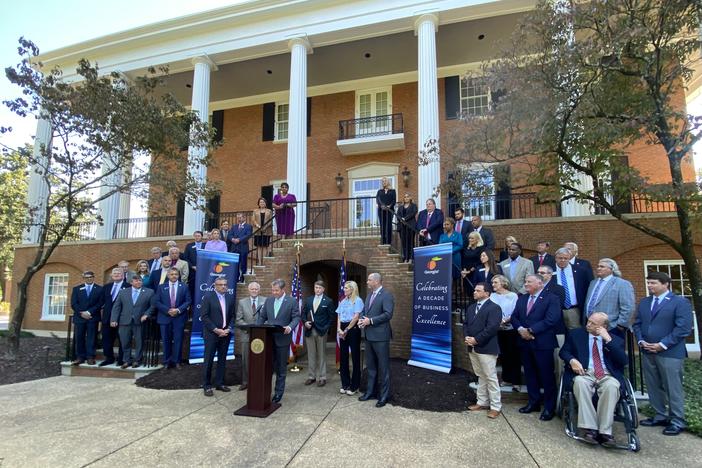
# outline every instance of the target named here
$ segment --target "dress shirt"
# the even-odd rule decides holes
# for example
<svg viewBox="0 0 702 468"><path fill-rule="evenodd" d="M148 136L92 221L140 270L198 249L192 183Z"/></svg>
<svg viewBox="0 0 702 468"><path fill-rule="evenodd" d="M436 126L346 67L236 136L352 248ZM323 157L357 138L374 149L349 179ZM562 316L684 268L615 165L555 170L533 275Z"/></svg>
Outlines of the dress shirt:
<svg viewBox="0 0 702 468"><path fill-rule="evenodd" d="M594 362L592 352L593 340L597 342L597 347L602 365L602 367L606 374L610 374L605 364L604 358L603 347L603 341L601 337L589 334L588 346L589 360L588 370L594 372Z"/></svg>
<svg viewBox="0 0 702 468"><path fill-rule="evenodd" d="M364 303L361 298L357 297L353 303L351 302L349 298L344 298L339 304L336 310L336 312L339 316L340 321L345 323L347 322L351 322L356 314L360 314L363 310Z"/></svg>
<svg viewBox="0 0 702 468"><path fill-rule="evenodd" d="M568 285L568 294L570 299L571 307L577 306L577 299L572 268L569 264L564 270L559 267L556 268L556 275L557 283L565 288L561 280L561 270L563 270L565 274Z"/></svg>

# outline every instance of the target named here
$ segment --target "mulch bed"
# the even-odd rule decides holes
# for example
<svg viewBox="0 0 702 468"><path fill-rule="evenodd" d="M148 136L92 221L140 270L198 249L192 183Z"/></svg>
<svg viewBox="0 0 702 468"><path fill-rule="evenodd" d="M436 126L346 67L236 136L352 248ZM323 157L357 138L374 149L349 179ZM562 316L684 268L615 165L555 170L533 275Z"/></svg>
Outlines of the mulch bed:
<svg viewBox="0 0 702 468"><path fill-rule="evenodd" d="M135 384L141 387L153 389L171 390L194 389L198 389L202 388L204 368L204 364L201 363L197 364L187 364L182 366L181 369L170 369L162 368L136 380ZM240 374L241 360L238 355L235 360L227 362L224 383L228 386L233 386L241 384ZM212 374L213 380L215 373L215 367L213 367Z"/></svg>
<svg viewBox="0 0 702 468"><path fill-rule="evenodd" d="M4 337L0 339L0 385L16 383L61 375L60 361L64 359L65 355L66 339L50 337L22 337L20 341L20 348L18 356L13 360L7 353L7 343Z"/></svg>

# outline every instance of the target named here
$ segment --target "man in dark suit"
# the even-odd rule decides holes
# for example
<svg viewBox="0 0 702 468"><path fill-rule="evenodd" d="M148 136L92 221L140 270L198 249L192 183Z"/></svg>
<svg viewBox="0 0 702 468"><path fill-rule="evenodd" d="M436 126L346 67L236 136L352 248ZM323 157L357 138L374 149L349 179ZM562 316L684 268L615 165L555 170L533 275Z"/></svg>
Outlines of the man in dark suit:
<svg viewBox="0 0 702 468"><path fill-rule="evenodd" d="M279 403L284 393L288 359L292 337L292 330L296 328L300 322L300 313L297 301L285 293L285 282L281 279L276 279L271 284L271 297L267 298L257 320L257 324L270 324L282 327L284 331L273 334L275 346L274 357L274 366L276 377L274 395L272 399L273 403Z"/></svg>
<svg viewBox="0 0 702 468"><path fill-rule="evenodd" d="M611 327L610 332L624 339L626 330L628 330L635 305L635 296L632 284L621 277L621 273L616 262L609 258L601 258L597 264L596 273L597 277L590 283L585 302L585 321L593 312L604 312L608 317L608 321Z"/></svg>
<svg viewBox="0 0 702 468"><path fill-rule="evenodd" d="M555 257L548 252L549 246L550 248L550 243L546 241L539 241L536 246L537 254L529 258L532 262L534 267L534 271L538 271L539 266L544 265L551 267L552 271L556 269Z"/></svg>
<svg viewBox="0 0 702 468"><path fill-rule="evenodd" d="M378 216L381 234L381 244L388 245L391 243L392 235L392 223L394 215L394 209L396 202L396 191L390 187L390 183L388 177L383 177L381 180L382 187L377 191L376 198Z"/></svg>
<svg viewBox="0 0 702 468"><path fill-rule="evenodd" d="M132 279L130 288L121 290L112 308L110 326L118 329L124 360L121 366L124 370L131 365L134 369L141 365L143 354L143 338L142 325L153 313L155 306L155 296L154 291L148 288L143 288L142 278L136 274ZM135 358L133 360L131 344L132 338L134 338L136 350Z"/></svg>
<svg viewBox="0 0 702 468"><path fill-rule="evenodd" d="M420 245L427 245L438 244L441 233L443 228L444 216L442 211L436 207L435 200L431 198L426 201L426 209L419 211L416 228L419 233Z"/></svg>
<svg viewBox="0 0 702 468"><path fill-rule="evenodd" d="M95 277L93 271L85 271L83 274L84 284L73 287L71 298L71 307L73 311L74 334L74 338L76 346L76 360L71 363L76 366L86 362L90 365L95 365L95 341L100 320L100 310L102 307L103 295L101 286L94 283Z"/></svg>
<svg viewBox="0 0 702 468"><path fill-rule="evenodd" d="M593 278L591 273L585 268L571 264L572 252L567 248L563 247L558 249L555 256L556 260L556 267L555 274L557 282L565 289L565 298L563 306L563 318L567 329L581 328L582 324L582 312L584 309L589 285Z"/></svg>
<svg viewBox="0 0 702 468"><path fill-rule="evenodd" d="M553 419L557 395L554 374L554 350L557 346L556 329L560 314L560 310L557 296L543 292L543 279L537 275L528 275L525 284L526 294L519 297L511 319L513 327L519 332L518 342L521 352L529 399L527 405L519 409L519 413L528 413L539 410L541 397L541 389L543 386L543 395L544 409L539 419L545 421Z"/></svg>
<svg viewBox="0 0 702 468"><path fill-rule="evenodd" d="M165 285L161 285L156 288L156 300L157 322L160 327L163 349L163 365L168 368L179 368L182 356L182 344L184 329L187 319L188 308L191 304L191 298L188 288L179 279L179 273L177 269L171 268L168 273L168 281Z"/></svg>
<svg viewBox="0 0 702 468"><path fill-rule="evenodd" d="M224 240L226 242L227 246L227 251L231 251L231 246L228 240L229 236L230 226L228 221L225 220L221 222L220 231L220 239Z"/></svg>
<svg viewBox="0 0 702 468"><path fill-rule="evenodd" d="M157 269L161 268L161 261L162 253L160 247L155 246L150 249L150 251L152 258L148 260L149 270L150 276Z"/></svg>
<svg viewBox="0 0 702 468"><path fill-rule="evenodd" d="M153 272L150 276L150 288L157 292L159 286L167 283L168 279L168 272L172 265L172 259L168 256L166 257L162 257L160 267Z"/></svg>
<svg viewBox="0 0 702 468"><path fill-rule="evenodd" d="M578 267L582 270L589 273L590 278L592 278L594 274L594 271L591 264L588 260L579 257L579 249L578 245L574 242L566 242L563 247L568 248L571 252L572 256L570 262L573 265Z"/></svg>
<svg viewBox="0 0 702 468"><path fill-rule="evenodd" d="M455 220L454 231L460 234L463 242L463 246L468 246L468 234L473 230L473 226L468 220L464 219L464 211L461 207L457 207L454 211L454 218ZM462 264L465 264L464 254L466 249L461 249L462 260Z"/></svg>
<svg viewBox="0 0 702 468"><path fill-rule="evenodd" d="M490 229L482 225L482 218L479 216L472 216L471 221L472 227L473 227L472 231L477 231L481 236L483 240L485 249L488 250L494 250L495 246L495 239L494 235Z"/></svg>
<svg viewBox="0 0 702 468"><path fill-rule="evenodd" d="M198 250L204 249L205 244L202 231L196 230L193 234L193 242L186 244L183 254L183 259L187 261L189 270L187 285L191 296L194 294L195 282L196 278L197 256Z"/></svg>
<svg viewBox="0 0 702 468"><path fill-rule="evenodd" d="M244 276L247 271L247 258L249 251L249 239L252 235L253 230L251 225L245 222L245 217L243 213L237 213L237 224L230 229L227 239L227 241L231 246L230 252L239 254L239 270L240 270L238 282L244 282Z"/></svg>
<svg viewBox="0 0 702 468"><path fill-rule="evenodd" d="M123 352L117 329L110 326L110 322L113 306L121 290L131 286L124 279L123 270L120 268L113 268L111 275L111 282L106 283L102 289L103 297L102 304L103 308L101 316L101 329L103 353L105 358L98 366L106 366L115 363L114 346L115 339L118 345L118 350L117 365L123 365Z"/></svg>
<svg viewBox="0 0 702 468"><path fill-rule="evenodd" d="M683 362L687 354L684 340L691 332L693 324L692 309L690 301L684 297L673 294L669 289L671 281L667 273L653 271L648 274L646 281L648 290L651 295L641 300L633 327L639 347L643 355L643 370L650 403L656 413L654 417L641 421L641 426L666 426L662 434L676 436L687 427L684 415Z"/></svg>
<svg viewBox="0 0 702 468"><path fill-rule="evenodd" d="M203 337L205 342L203 383L204 395L208 397L213 396L211 375L215 354L218 360L215 375L215 389L224 392L229 392L230 388L224 385L227 352L234 329L234 323L236 315L236 303L233 295L228 293L228 282L226 277L220 276L214 281L214 291L208 291L202 298L200 313L200 317L203 327Z"/></svg>
<svg viewBox="0 0 702 468"><path fill-rule="evenodd" d="M304 303L302 313L302 320L304 324L305 347L307 351L309 372L305 385L312 385L316 380L318 387L326 385L326 344L328 332L335 314L334 302L325 293L325 283L317 280L314 285L314 296L307 298Z"/></svg>
<svg viewBox="0 0 702 468"><path fill-rule="evenodd" d="M559 354L565 364L564 387L568 389L572 385L574 395L578 403L578 426L581 430L581 437L587 442L593 444L600 442L606 446L614 445L612 430L615 409L620 395L619 389L624 380L624 368L627 363L627 357L624 350L624 341L619 337L608 332L609 325L606 313L595 312L589 317L586 327L572 330ZM592 400L595 391L599 396L596 410Z"/></svg>
<svg viewBox="0 0 702 468"><path fill-rule="evenodd" d="M502 312L500 306L491 301L486 283L477 283L474 288L473 298L477 301L468 307L463 325L464 342L468 347L470 361L474 372L478 377L477 400L476 404L469 406L469 411L488 410L487 416L491 419L497 418L501 411L501 400L500 387L496 370L496 365L499 349L497 336L502 318Z"/></svg>
<svg viewBox="0 0 702 468"><path fill-rule="evenodd" d="M367 283L369 292L360 318L358 322L360 328L365 330L366 342L366 351L367 385L366 392L359 397L359 401L365 401L377 395L378 401L375 407L381 407L385 406L390 396L390 379L389 344L392 337L392 332L390 324L394 311L394 296L382 287L382 276L378 273L372 273L368 276Z"/></svg>

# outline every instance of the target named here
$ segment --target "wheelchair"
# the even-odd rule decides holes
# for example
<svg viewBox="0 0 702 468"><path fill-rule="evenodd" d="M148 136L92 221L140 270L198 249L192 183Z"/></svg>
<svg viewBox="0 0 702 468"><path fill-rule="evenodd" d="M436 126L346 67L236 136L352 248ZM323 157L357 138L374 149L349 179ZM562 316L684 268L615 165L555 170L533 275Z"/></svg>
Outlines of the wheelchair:
<svg viewBox="0 0 702 468"><path fill-rule="evenodd" d="M607 447L628 450L637 453L640 449L640 441L636 431L639 423L638 416L638 409L634 391L630 381L625 376L623 384L625 385L620 385L620 397L615 409L614 422L623 422L625 431L627 436L627 443L618 443L615 435L616 445ZM565 389L565 371L561 375L558 392L556 413L565 423L565 432L567 436L576 440L583 441L585 440L577 434L577 419L578 413L577 402L571 385ZM596 392L593 398L596 404L597 396Z"/></svg>

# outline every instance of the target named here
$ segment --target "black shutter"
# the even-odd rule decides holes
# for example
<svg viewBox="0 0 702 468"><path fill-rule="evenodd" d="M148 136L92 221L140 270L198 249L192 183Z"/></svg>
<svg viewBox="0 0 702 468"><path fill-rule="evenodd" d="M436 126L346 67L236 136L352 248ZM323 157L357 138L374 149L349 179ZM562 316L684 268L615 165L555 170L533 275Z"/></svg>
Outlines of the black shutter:
<svg viewBox="0 0 702 468"><path fill-rule="evenodd" d="M218 143L222 142L223 138L224 110L213 111L212 118L212 126L216 133L214 137L214 141Z"/></svg>
<svg viewBox="0 0 702 468"><path fill-rule="evenodd" d="M311 111L312 107L311 102L311 97L307 97L307 108L306 112L307 116L307 120L306 124L307 126L306 131L307 137L311 137Z"/></svg>
<svg viewBox="0 0 702 468"><path fill-rule="evenodd" d="M261 186L260 196L265 199L267 204L268 208L271 208L274 194L273 193L273 185L269 185L265 186Z"/></svg>
<svg viewBox="0 0 702 468"><path fill-rule="evenodd" d="M263 122L262 137L262 141L273 141L275 137L275 102L263 104Z"/></svg>
<svg viewBox="0 0 702 468"><path fill-rule="evenodd" d="M207 200L207 208L208 212L206 216L206 229L211 230L214 228L218 228L220 224L220 210L221 196L222 195L218 194Z"/></svg>
<svg viewBox="0 0 702 468"><path fill-rule="evenodd" d="M175 235L183 235L184 223L184 217L185 203L183 198L179 197L177 201L176 215L175 228Z"/></svg>
<svg viewBox="0 0 702 468"><path fill-rule="evenodd" d="M494 108L506 94L506 90L504 89L497 89L495 90L491 90L490 94L491 94L492 107Z"/></svg>
<svg viewBox="0 0 702 468"><path fill-rule="evenodd" d="M447 120L457 119L459 117L460 109L460 97L459 76L444 77L445 91L445 111Z"/></svg>
<svg viewBox="0 0 702 468"><path fill-rule="evenodd" d="M495 219L511 219L512 204L511 195L511 183L510 166L505 164L494 166L495 194Z"/></svg>
<svg viewBox="0 0 702 468"><path fill-rule="evenodd" d="M453 217L455 212L456 208L460 207L456 194L452 191L449 191L447 205L448 203L447 211L445 214L446 217ZM453 172L448 172L447 176L447 180L449 183L449 185L453 185L454 179L455 181L455 176Z"/></svg>

